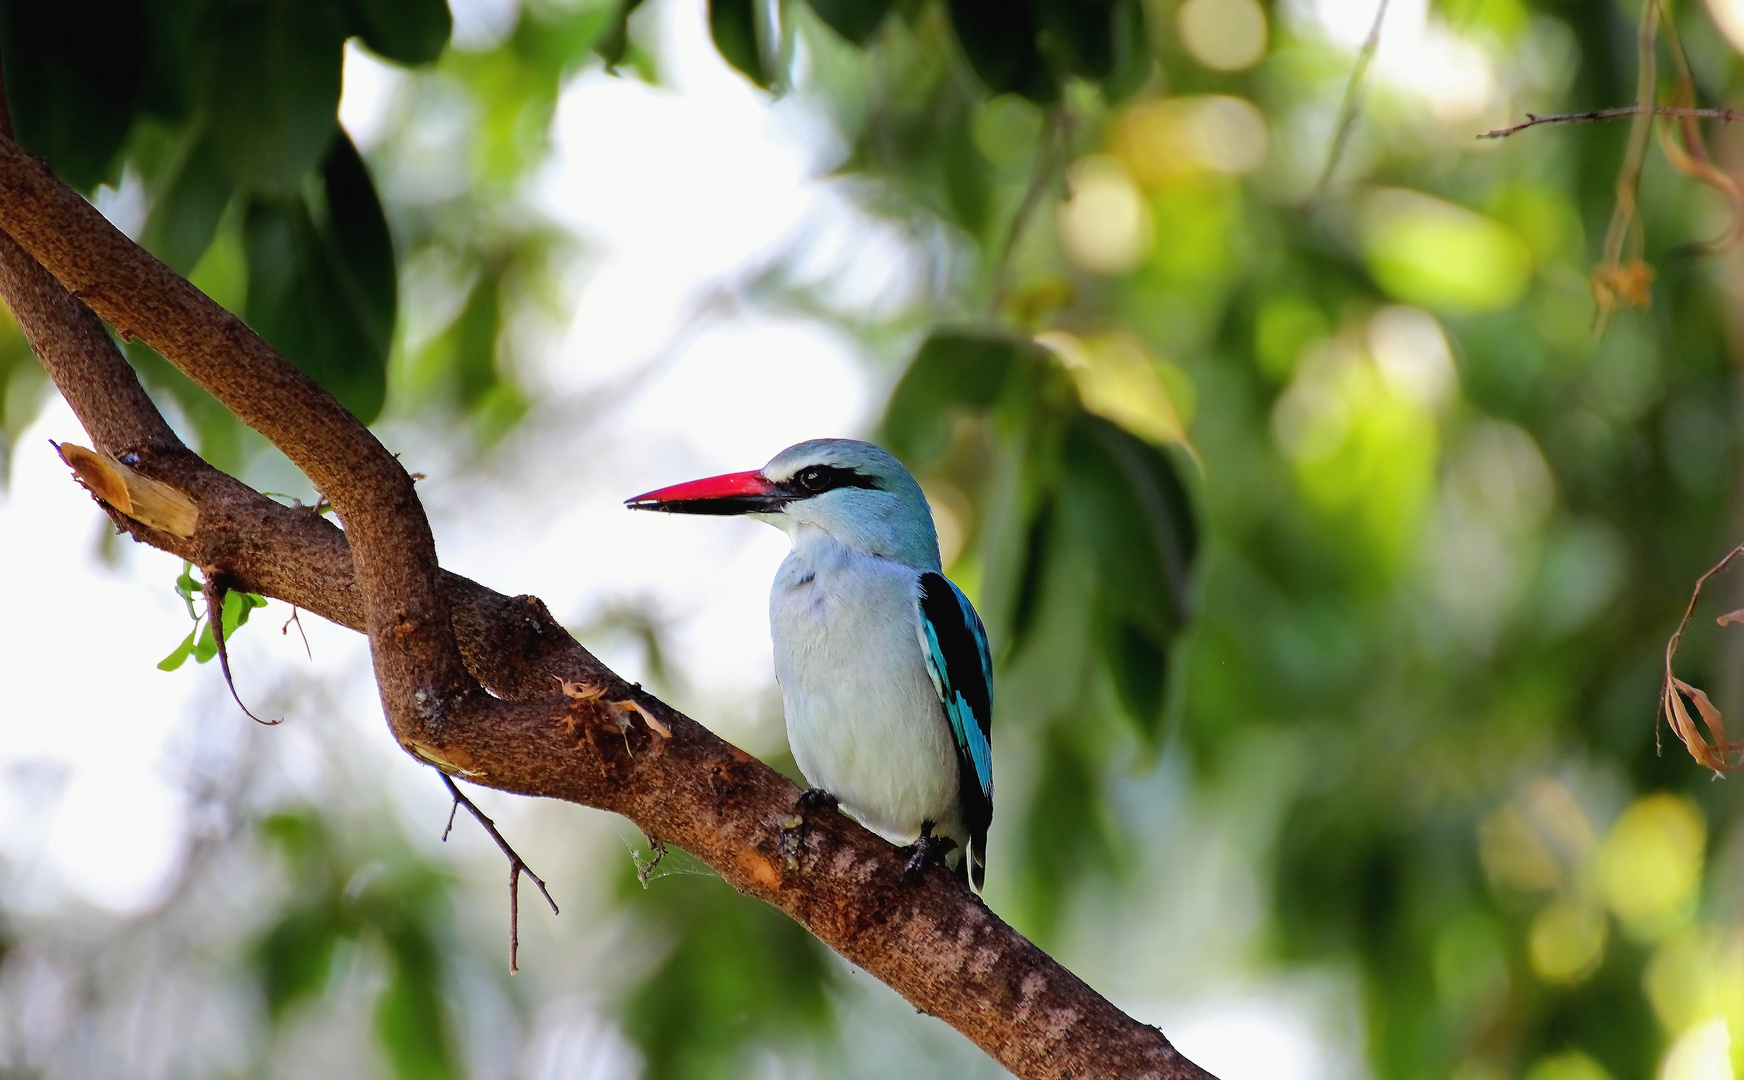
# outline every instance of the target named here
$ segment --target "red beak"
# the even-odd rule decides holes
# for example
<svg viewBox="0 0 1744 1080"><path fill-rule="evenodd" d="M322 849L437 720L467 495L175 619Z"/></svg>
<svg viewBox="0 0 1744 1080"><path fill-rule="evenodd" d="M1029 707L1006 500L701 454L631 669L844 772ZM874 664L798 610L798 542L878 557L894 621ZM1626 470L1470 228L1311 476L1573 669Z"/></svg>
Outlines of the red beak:
<svg viewBox="0 0 1744 1080"><path fill-rule="evenodd" d="M679 513L721 516L774 511L791 499L787 492L754 470L695 480L652 491L626 500L627 508Z"/></svg>

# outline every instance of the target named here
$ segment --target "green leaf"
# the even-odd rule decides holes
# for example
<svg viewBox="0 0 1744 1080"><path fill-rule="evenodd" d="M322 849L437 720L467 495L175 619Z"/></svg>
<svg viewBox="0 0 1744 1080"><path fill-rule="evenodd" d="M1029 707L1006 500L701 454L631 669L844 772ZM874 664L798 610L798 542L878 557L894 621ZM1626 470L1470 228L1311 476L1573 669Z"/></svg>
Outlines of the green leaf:
<svg viewBox="0 0 1744 1080"><path fill-rule="evenodd" d="M448 332L452 339L457 396L464 407L472 408L501 382L496 360L497 342L501 327L502 269L489 267L475 284L461 313Z"/></svg>
<svg viewBox="0 0 1744 1080"><path fill-rule="evenodd" d="M182 572L175 582L175 590L185 603L190 619L198 620L199 616L193 606L193 597L203 594L203 583L192 576L192 563L185 560Z"/></svg>
<svg viewBox="0 0 1744 1080"><path fill-rule="evenodd" d="M1040 26L1040 40L1043 50L1063 70L1097 82L1107 77L1114 68L1115 53L1113 40L1115 0L1035 0L1034 5Z"/></svg>
<svg viewBox="0 0 1744 1080"><path fill-rule="evenodd" d="M768 89L772 82L770 72L765 60L757 24L756 0L709 0L708 9L710 32L718 51L727 62L761 88Z"/></svg>
<svg viewBox="0 0 1744 1080"><path fill-rule="evenodd" d="M253 960L263 989L270 1015L276 1019L290 1006L321 991L326 985L335 948L346 935L346 926L329 904L313 904L292 909L264 935L255 947Z"/></svg>
<svg viewBox="0 0 1744 1080"><path fill-rule="evenodd" d="M328 154L337 128L345 25L333 0L213 0L196 32L190 76L197 101L211 118L210 137L216 156L233 180L253 191L288 197L306 174Z"/></svg>
<svg viewBox="0 0 1744 1080"><path fill-rule="evenodd" d="M209 662L217 656L217 646L210 620L206 620L202 625L199 635L192 649L192 655L197 663L204 664Z"/></svg>
<svg viewBox="0 0 1744 1080"><path fill-rule="evenodd" d="M246 624L253 610L266 606L266 599L256 594L234 591L225 593L222 613L224 630L227 642L234 631Z"/></svg>
<svg viewBox="0 0 1744 1080"><path fill-rule="evenodd" d="M1147 25L1143 0L1115 0L1112 22L1112 67L1102 80L1103 95L1109 102L1120 102L1134 94L1150 79L1154 66L1154 54Z"/></svg>
<svg viewBox="0 0 1744 1080"><path fill-rule="evenodd" d="M754 1073L752 1055L761 1045L789 1043L822 1030L829 1021L832 966L822 945L801 927L760 901L736 894L719 879L685 874L656 881L652 890L635 892L648 918L662 925L673 941L664 961L630 999L623 1026L645 1056L647 1080L726 1080Z"/></svg>
<svg viewBox="0 0 1744 1080"><path fill-rule="evenodd" d="M392 974L376 1003L375 1022L377 1035L398 1080L447 1080L460 1075L446 1021L446 1004L443 998L440 953L432 928L410 919L392 928L384 937L393 966Z"/></svg>
<svg viewBox="0 0 1744 1080"><path fill-rule="evenodd" d="M1103 626L1098 643L1117 693L1128 713L1138 721L1142 732L1154 747L1160 740L1159 724L1162 717L1167 673L1167 638L1159 639L1147 628L1135 622L1114 618Z"/></svg>
<svg viewBox="0 0 1744 1080"><path fill-rule="evenodd" d="M1037 46L1038 25L1028 3L1015 3L1010 0L950 0L948 5L954 30L965 55L976 74L994 93L1016 93L1039 103L1052 103L1059 99L1060 87L1055 74Z"/></svg>
<svg viewBox="0 0 1744 1080"><path fill-rule="evenodd" d="M143 65L140 105L143 111L168 121L179 123L187 119L191 111L191 52L196 28L206 6L205 0L143 0L146 17L146 33L143 39L132 43L131 47L141 54Z"/></svg>
<svg viewBox="0 0 1744 1080"><path fill-rule="evenodd" d="M196 137L190 140L174 165L167 181L155 197L141 237L142 245L178 273L187 275L209 248L221 218L235 187L206 139Z"/></svg>
<svg viewBox="0 0 1744 1080"><path fill-rule="evenodd" d="M196 631L190 631L179 646L156 665L160 670L168 672L176 670L184 664L191 654L194 648L196 640Z"/></svg>
<svg viewBox="0 0 1744 1080"><path fill-rule="evenodd" d="M993 332L948 328L934 331L922 344L894 391L887 407L880 438L897 455L913 464L924 465L944 449L951 421L963 411L987 410L999 399L1016 371L1028 364L1049 363L1047 351L1030 340Z"/></svg>
<svg viewBox="0 0 1744 1080"><path fill-rule="evenodd" d="M616 5L609 24L596 41L593 47L603 60L607 70L612 71L624 60L630 45L628 22L631 16L641 5L644 0L616 0Z"/></svg>
<svg viewBox="0 0 1744 1080"><path fill-rule="evenodd" d="M369 171L348 135L339 133L323 166L325 216L316 205L315 218L350 310L354 311L367 342L384 364L392 342L397 305L397 271L393 243L386 217Z"/></svg>
<svg viewBox="0 0 1744 1080"><path fill-rule="evenodd" d="M965 109L945 132L940 158L944 176L944 192L948 208L966 232L975 237L985 236L992 213L993 193L989 164L975 141L969 114Z"/></svg>
<svg viewBox="0 0 1744 1080"><path fill-rule="evenodd" d="M1091 871L1119 871L1123 866L1118 829L1100 794L1102 783L1091 757L1071 739L1065 726L1056 724L1048 732L1040 776L1023 825L1019 873L1020 894L1029 925L1023 928L1034 937L1045 939L1058 928L1065 900L1073 885Z"/></svg>
<svg viewBox="0 0 1744 1080"><path fill-rule="evenodd" d="M831 29L855 45L864 45L880 27L894 4L894 0L809 0L811 7Z"/></svg>
<svg viewBox="0 0 1744 1080"><path fill-rule="evenodd" d="M452 19L446 0L346 0L353 27L366 46L384 58L408 65L422 64L435 60L448 43L452 29Z"/></svg>
<svg viewBox="0 0 1744 1080"><path fill-rule="evenodd" d="M349 139L341 134L334 142L318 183L308 185L302 198L283 201L256 200L250 204L243 224L249 283L244 317L257 331L367 423L377 417L385 397L386 370L397 303L392 242L373 186Z"/></svg>
<svg viewBox="0 0 1744 1080"><path fill-rule="evenodd" d="M1061 519L1094 550L1098 576L1099 647L1124 705L1146 735L1154 740L1161 717L1168 645L1187 619L1191 568L1198 540L1190 500L1167 452L1100 417L1084 413L1068 426L1062 449Z"/></svg>
<svg viewBox="0 0 1744 1080"><path fill-rule="evenodd" d="M140 44L147 31L143 5L125 0L97 0L77 4L15 0L0 5L0 60L4 65L7 98L20 145L44 157L57 174L73 187L88 191L109 176L111 163L126 137L138 109L145 54Z"/></svg>

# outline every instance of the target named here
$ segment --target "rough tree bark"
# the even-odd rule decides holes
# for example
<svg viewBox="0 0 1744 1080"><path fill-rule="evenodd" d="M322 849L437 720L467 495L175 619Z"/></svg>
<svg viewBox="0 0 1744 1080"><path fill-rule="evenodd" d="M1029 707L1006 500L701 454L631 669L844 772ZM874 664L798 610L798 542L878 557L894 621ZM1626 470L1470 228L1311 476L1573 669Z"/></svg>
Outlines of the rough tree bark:
<svg viewBox="0 0 1744 1080"><path fill-rule="evenodd" d="M945 871L903 885L898 850L834 811L800 814L793 783L603 667L531 596L508 597L440 569L428 523L407 472L360 422L236 318L121 234L7 135L0 135L0 291L50 375L99 449L191 498L199 513L191 537L158 531L105 504L111 519L136 539L190 560L212 580L277 598L367 634L389 728L404 749L453 776L512 793L557 798L622 814L650 836L679 845L711 865L737 889L771 903L920 1009L944 1019L1020 1077L1207 1078L1154 1028L1131 1019L1006 924ZM97 317L124 336L145 341L288 456L335 508L343 532L310 509L280 505L212 467L176 439ZM605 691L596 701L560 695L559 680L577 680ZM617 701L633 701L671 727L665 739Z"/></svg>

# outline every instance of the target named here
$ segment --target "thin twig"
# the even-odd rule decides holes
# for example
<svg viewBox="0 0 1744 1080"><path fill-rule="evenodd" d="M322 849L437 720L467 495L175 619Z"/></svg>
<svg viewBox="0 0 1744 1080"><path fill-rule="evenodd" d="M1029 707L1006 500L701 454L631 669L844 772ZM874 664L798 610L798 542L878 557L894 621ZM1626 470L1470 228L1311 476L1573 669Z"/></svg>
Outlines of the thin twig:
<svg viewBox="0 0 1744 1080"><path fill-rule="evenodd" d="M297 626L300 635L303 641L308 659L312 660L312 650L308 641L306 633L300 622L300 609L292 604L292 613L290 617L281 628L281 634L288 637L288 630L293 623Z"/></svg>
<svg viewBox="0 0 1744 1080"><path fill-rule="evenodd" d="M1326 195L1336 168L1342 158L1357 119L1367 72L1378 50L1382 28L1390 0L1379 0L1369 32L1360 50L1348 81L1339 113L1339 121L1327 159L1305 209L1307 215L1312 216Z"/></svg>
<svg viewBox="0 0 1744 1080"><path fill-rule="evenodd" d="M1504 138L1529 128L1547 124L1582 123L1608 120L1642 115L1693 120L1714 120L1727 123L1744 122L1744 111L1727 108L1706 108L1632 104L1633 105L1575 113L1543 115L1527 113L1527 121L1510 127L1495 129L1478 134L1477 139L1491 139Z"/></svg>
<svg viewBox="0 0 1744 1080"><path fill-rule="evenodd" d="M1059 106L1048 110L1039 139L1030 182L1009 226L1006 238L994 267L991 311L996 315L1004 304L1008 287L1007 277L1015 250L1054 173L1057 146L1061 143L1066 120L1065 106Z"/></svg>
<svg viewBox="0 0 1744 1080"><path fill-rule="evenodd" d="M455 808L463 805L488 833L509 860L510 936L509 972L518 972L518 883L520 875L524 873L533 880L555 915L559 910L545 883L527 864L502 835L493 822L466 796L462 793L452 778L445 773L439 773L454 800L448 824L441 838L446 841L453 824Z"/></svg>

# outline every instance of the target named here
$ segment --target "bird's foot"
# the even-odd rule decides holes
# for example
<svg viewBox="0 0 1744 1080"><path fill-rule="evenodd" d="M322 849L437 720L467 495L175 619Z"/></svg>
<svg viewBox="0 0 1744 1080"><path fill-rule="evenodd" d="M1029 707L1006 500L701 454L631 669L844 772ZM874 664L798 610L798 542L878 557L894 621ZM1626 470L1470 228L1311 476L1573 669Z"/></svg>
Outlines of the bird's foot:
<svg viewBox="0 0 1744 1080"><path fill-rule="evenodd" d="M910 852L902 877L903 884L910 884L918 881L920 875L931 865L943 865L948 854L957 847L956 841L949 836L933 836L934 822L923 821L921 833L915 842L902 850Z"/></svg>
<svg viewBox="0 0 1744 1080"><path fill-rule="evenodd" d="M837 798L821 788L809 788L801 793L795 804L794 811L777 820L781 830L778 845L788 870L799 870L799 856L803 842L803 833L807 824L805 814L839 809Z"/></svg>

